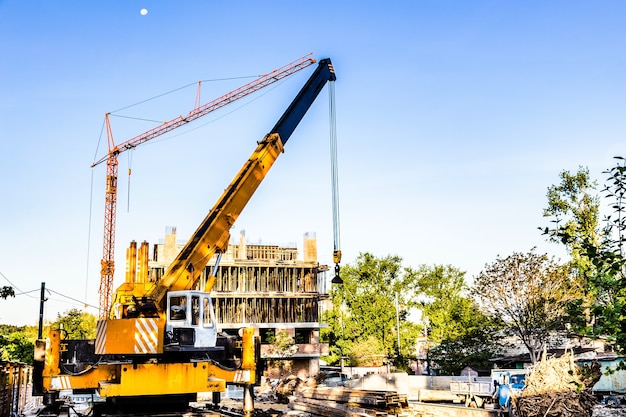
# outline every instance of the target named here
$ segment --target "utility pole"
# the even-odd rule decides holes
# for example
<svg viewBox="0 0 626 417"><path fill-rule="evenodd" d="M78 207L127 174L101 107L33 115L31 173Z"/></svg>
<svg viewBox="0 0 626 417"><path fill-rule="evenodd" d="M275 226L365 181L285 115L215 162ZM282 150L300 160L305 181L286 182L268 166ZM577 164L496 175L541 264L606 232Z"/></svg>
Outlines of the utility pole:
<svg viewBox="0 0 626 417"><path fill-rule="evenodd" d="M38 339L42 339L43 327L44 302L46 301L45 294L45 282L41 282L40 303L39 319L38 332Z"/></svg>
<svg viewBox="0 0 626 417"><path fill-rule="evenodd" d="M395 296L395 303L396 317L397 337L397 358L399 358L400 354L400 344L401 340L400 335L400 326L399 313L398 298L398 294L396 291Z"/></svg>

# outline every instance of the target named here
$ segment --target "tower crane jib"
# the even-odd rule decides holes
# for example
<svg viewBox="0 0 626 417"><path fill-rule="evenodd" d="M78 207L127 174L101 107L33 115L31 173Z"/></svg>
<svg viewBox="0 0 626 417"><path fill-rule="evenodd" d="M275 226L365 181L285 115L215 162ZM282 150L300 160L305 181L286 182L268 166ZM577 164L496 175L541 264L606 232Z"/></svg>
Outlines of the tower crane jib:
<svg viewBox="0 0 626 417"><path fill-rule="evenodd" d="M109 120L109 114L105 114L105 120L108 144L108 153L92 164L92 168L106 161L105 213L103 255L101 262L101 275L99 291L99 318L105 318L109 313L113 288L115 236L118 166L118 158L119 154L173 130L210 113L291 75L317 62L309 54L271 72L263 75L251 82L203 105L197 106L185 116L180 116L119 144L115 146Z"/></svg>

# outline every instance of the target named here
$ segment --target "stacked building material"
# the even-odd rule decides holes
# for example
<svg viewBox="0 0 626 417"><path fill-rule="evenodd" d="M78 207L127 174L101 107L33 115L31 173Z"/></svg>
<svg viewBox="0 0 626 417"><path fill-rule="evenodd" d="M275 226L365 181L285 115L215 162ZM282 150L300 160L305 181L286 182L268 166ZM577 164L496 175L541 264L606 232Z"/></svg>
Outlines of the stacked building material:
<svg viewBox="0 0 626 417"><path fill-rule="evenodd" d="M289 407L294 410L305 412L320 416L366 417L408 416L408 399L394 391L381 391L350 389L342 387L316 387L298 391L295 396L290 397Z"/></svg>

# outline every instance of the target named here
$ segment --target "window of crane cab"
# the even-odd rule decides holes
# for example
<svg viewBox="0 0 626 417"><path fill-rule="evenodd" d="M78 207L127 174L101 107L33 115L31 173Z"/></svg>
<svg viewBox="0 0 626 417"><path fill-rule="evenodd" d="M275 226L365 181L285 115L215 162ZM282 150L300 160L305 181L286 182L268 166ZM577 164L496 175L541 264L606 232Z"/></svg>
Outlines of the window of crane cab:
<svg viewBox="0 0 626 417"><path fill-rule="evenodd" d="M186 296L174 296L170 298L170 320L186 320L187 300Z"/></svg>
<svg viewBox="0 0 626 417"><path fill-rule="evenodd" d="M198 325L200 320L200 297L197 295L192 295L191 299L192 313L191 320L192 318L192 325Z"/></svg>
<svg viewBox="0 0 626 417"><path fill-rule="evenodd" d="M210 297L206 296L202 296L202 321L203 327L213 327L213 321L211 315L211 308Z"/></svg>

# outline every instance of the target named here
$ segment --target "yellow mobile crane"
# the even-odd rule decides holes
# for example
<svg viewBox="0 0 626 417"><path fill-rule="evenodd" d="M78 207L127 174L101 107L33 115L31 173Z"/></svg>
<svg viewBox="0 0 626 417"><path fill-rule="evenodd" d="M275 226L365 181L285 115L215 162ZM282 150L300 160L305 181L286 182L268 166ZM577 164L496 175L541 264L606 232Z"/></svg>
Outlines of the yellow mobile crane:
<svg viewBox="0 0 626 417"><path fill-rule="evenodd" d="M203 271L214 254L225 253L230 239L230 229L284 148L287 141L326 83L336 79L331 61L327 58L319 61L318 66L273 128L262 140L162 277L155 282L147 278L148 248L146 242L138 251L136 272L127 273L127 279L115 292L108 318L98 321L95 341L72 341L62 339L62 330L51 330L48 340L37 340L34 361L34 394L44 396L44 403L53 409L62 390L72 390L77 393L96 392L106 400L101 406L108 412L131 410L146 411L157 406L160 411L167 405L185 405L195 400L197 392L224 392L228 383L244 386L244 412L249 414L253 412L252 390L258 379L259 346L252 327L240 329L241 340L219 334L209 292L215 278L210 276L204 291L194 290ZM131 262L136 250L131 244Z"/></svg>

